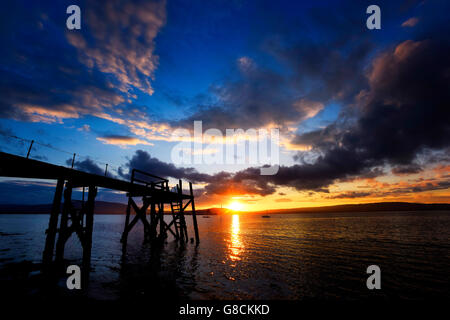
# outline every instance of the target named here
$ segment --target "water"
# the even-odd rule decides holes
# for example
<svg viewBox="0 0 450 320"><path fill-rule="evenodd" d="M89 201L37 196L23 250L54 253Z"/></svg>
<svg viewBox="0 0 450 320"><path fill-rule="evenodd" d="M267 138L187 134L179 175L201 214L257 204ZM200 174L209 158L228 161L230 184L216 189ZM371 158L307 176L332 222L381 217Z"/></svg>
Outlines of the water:
<svg viewBox="0 0 450 320"><path fill-rule="evenodd" d="M184 249L168 238L168 242L159 254L153 252L143 241L142 227L135 228L129 235L127 256L122 256L120 239L124 223L124 216L112 215L95 215L92 255L92 269L87 297L98 299L118 299L123 297L154 295L155 287L162 289L159 294L173 295L181 299L293 299L348 300L375 297L386 299L413 299L450 297L450 212L388 212L384 213L332 213L272 215L268 218L263 218L259 215L225 215L206 218L198 217L201 242L198 247L190 243ZM40 264L48 219L48 215L0 215L0 281L11 280L10 271L16 265L26 263ZM366 286L366 268L373 263L381 268L383 290L369 291ZM73 236L66 246L65 257L72 263L81 263L81 247ZM193 231L189 229L189 235L193 237Z"/></svg>

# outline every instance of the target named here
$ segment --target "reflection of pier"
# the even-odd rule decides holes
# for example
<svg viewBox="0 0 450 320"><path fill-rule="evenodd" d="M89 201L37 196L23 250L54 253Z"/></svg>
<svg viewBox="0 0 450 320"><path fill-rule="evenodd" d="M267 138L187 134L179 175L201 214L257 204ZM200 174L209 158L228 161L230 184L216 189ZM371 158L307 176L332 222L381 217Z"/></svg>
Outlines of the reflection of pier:
<svg viewBox="0 0 450 320"><path fill-rule="evenodd" d="M183 194L181 180L174 188L169 189L168 180L137 170L133 170L130 182L80 171L35 160L0 152L0 176L7 177L13 177L57 180L57 184L50 216L43 258L45 264L51 263L55 255L55 261L62 261L64 254L64 250L67 240L75 233L81 242L83 250L83 264L88 267L90 263L95 201L98 187L126 192L129 200L126 215L126 221L122 239L123 246L125 249L128 234L139 220L144 224L145 238L149 240L165 239L168 233L172 234L176 240L187 243L188 237L184 212L190 204L192 211L192 216L196 242L199 241L192 184L189 183L189 194ZM72 191L76 188L82 188L83 196L81 208L75 208L72 202ZM170 206L172 221L167 224L164 220L164 211L165 205ZM141 196L142 202L140 206L134 199ZM132 209L136 214L130 222ZM85 190L87 190L87 198L85 202ZM148 208L149 209L149 221L147 217ZM64 201L61 208L62 197Z"/></svg>

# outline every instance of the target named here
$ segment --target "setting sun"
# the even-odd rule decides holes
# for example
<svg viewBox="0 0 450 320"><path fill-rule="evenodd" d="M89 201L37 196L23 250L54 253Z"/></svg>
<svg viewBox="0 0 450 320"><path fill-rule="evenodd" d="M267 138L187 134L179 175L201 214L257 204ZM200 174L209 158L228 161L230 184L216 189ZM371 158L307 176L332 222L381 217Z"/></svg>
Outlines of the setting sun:
<svg viewBox="0 0 450 320"><path fill-rule="evenodd" d="M231 210L235 211L239 211L243 210L243 204L241 204L241 203L237 201L234 201L230 203L228 207Z"/></svg>

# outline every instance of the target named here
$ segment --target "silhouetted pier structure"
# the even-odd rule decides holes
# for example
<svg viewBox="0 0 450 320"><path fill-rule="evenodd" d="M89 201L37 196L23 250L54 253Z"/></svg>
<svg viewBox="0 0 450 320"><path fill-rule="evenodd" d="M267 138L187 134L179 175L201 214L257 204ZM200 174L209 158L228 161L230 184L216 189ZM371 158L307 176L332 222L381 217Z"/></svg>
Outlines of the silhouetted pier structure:
<svg viewBox="0 0 450 320"><path fill-rule="evenodd" d="M139 221L143 222L145 240L164 240L169 232L173 235L175 239L184 243L188 241L185 212L190 205L196 241L199 244L199 238L192 185L189 181L189 194L183 194L181 179L174 188L170 188L168 180L133 168L130 182L126 181L81 171L36 160L0 152L0 176L25 178L57 180L53 203L50 215L43 258L43 262L47 265L54 261L63 261L65 243L75 233L81 242L83 250L83 265L90 267L95 201L98 187L127 192L128 201L125 225L121 241L125 250L128 234ZM76 208L72 201L72 192L74 188L83 188L81 208ZM165 205L170 206L172 220L169 224L164 221L164 211ZM134 198L142 198L142 204L138 205ZM131 221L133 210L136 214ZM87 200L85 195L87 189Z"/></svg>

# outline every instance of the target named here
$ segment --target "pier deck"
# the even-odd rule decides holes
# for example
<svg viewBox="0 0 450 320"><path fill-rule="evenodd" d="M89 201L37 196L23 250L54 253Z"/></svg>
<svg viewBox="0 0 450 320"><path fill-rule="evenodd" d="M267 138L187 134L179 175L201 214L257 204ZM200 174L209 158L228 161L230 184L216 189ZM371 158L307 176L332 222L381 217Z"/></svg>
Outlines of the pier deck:
<svg viewBox="0 0 450 320"><path fill-rule="evenodd" d="M58 179L71 180L74 188L92 185L103 188L126 192L135 195L149 196L153 195L164 199L168 202L175 199L179 199L180 195L176 192L173 192L169 190L151 189L150 185L139 184L128 181L113 178L85 172L32 159L28 159L23 157L1 152L0 153L0 176L11 177L41 179L58 180ZM182 199L190 200L190 195L182 194Z"/></svg>

